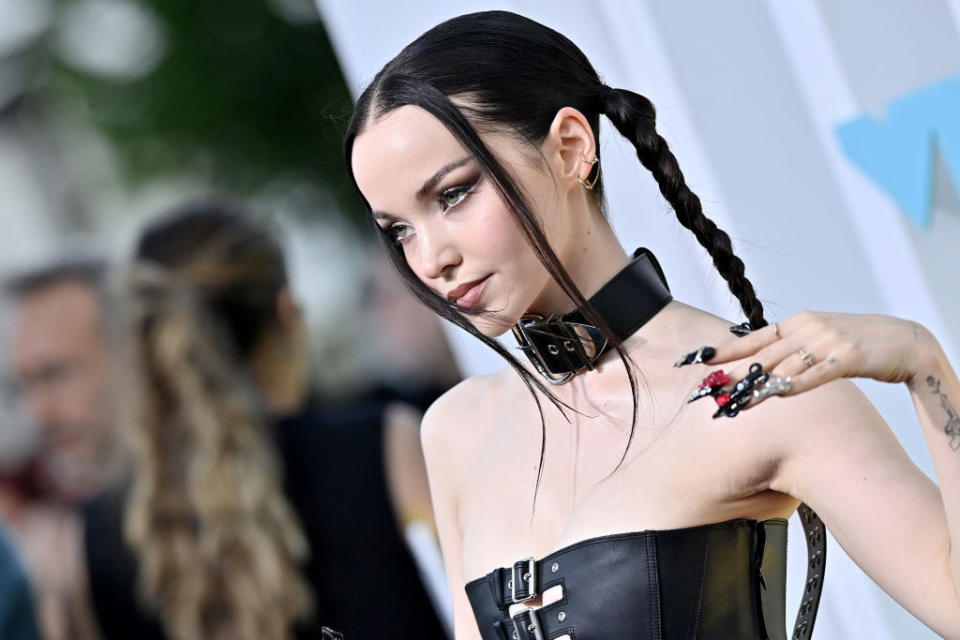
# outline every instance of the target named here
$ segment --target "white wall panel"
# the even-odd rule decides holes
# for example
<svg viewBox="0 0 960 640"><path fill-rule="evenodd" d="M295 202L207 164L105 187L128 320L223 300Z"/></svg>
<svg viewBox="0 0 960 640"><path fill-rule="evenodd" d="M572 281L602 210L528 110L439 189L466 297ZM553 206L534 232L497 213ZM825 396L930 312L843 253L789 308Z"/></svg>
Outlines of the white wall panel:
<svg viewBox="0 0 960 640"><path fill-rule="evenodd" d="M835 133L838 125L865 111L882 117L883 107L899 95L889 89L890 79L869 64L870 48L888 39L919 50L897 65L898 92L939 79L960 63L936 57L960 38L960 0L929 0L908 4L911 12L929 11L930 16L909 16L913 25L935 18L938 44L924 41L911 29L894 34L898 3L885 0L871 16L872 2L859 1L824 12L816 3L749 0L737 3L696 3L665 0L583 2L535 0L507 2L356 2L318 1L351 86L356 92L406 43L441 20L473 10L499 8L517 11L559 30L580 46L608 84L647 94L658 107L658 125L709 216L730 233L773 320L806 308L891 314L918 320L935 332L956 365L959 318L953 316L955 285L948 288L929 265L955 265L960 238L929 237L929 231L914 228L894 200L846 156ZM690 233L680 226L630 146L603 120L601 140L611 219L626 246L647 245L660 257L676 297L739 322L739 309ZM833 542L817 638L922 638L935 636L879 591ZM909 400L902 388L866 381L860 385L890 423L914 461L931 476L932 464ZM474 341L453 329L451 337L465 371L471 374L502 366ZM802 535L793 523L788 600L796 603L804 565ZM878 33L853 33L858 9L872 19L860 22Z"/></svg>

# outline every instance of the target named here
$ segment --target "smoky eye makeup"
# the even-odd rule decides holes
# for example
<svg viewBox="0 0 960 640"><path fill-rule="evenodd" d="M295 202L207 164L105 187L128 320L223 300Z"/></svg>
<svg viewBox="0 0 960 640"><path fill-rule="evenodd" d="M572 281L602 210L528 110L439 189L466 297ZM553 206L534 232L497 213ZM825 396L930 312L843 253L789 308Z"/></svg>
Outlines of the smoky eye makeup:
<svg viewBox="0 0 960 640"><path fill-rule="evenodd" d="M482 183L483 173L475 169L463 179L454 181L448 186L443 186L438 189L436 199L442 211L446 212L464 202L473 191Z"/></svg>
<svg viewBox="0 0 960 640"><path fill-rule="evenodd" d="M413 233L413 228L408 224L400 222L396 222L381 228L391 241L398 243L400 243Z"/></svg>
<svg viewBox="0 0 960 640"><path fill-rule="evenodd" d="M381 214L377 216L377 222L375 223L379 232L385 235L390 241L398 244L414 233L413 227L409 224L401 220L396 219L391 216Z"/></svg>
<svg viewBox="0 0 960 640"><path fill-rule="evenodd" d="M433 200L441 212L445 213L461 205L482 183L485 174L475 165L465 176L448 178L445 184L438 185L428 196L428 200ZM399 244L415 233L414 227L401 219L397 219L393 215L381 212L374 212L374 217L379 230L391 241Z"/></svg>

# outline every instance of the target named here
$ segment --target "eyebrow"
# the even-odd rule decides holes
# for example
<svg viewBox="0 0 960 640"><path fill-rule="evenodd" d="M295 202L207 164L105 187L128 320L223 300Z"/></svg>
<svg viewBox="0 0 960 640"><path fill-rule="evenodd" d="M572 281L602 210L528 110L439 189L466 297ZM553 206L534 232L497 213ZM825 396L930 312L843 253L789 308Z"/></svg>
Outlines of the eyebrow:
<svg viewBox="0 0 960 640"><path fill-rule="evenodd" d="M450 172L466 164L472 160L472 156L466 156L458 160L451 162L440 169L424 183L416 193L416 199L421 200L425 197L429 190L435 186L439 182Z"/></svg>
<svg viewBox="0 0 960 640"><path fill-rule="evenodd" d="M415 194L417 200L422 200L432 188L444 178L450 172L470 162L474 158L471 156L464 157L449 163L441 168L433 175L425 181ZM371 214L375 220L390 219L396 218L392 214L381 211L372 211Z"/></svg>

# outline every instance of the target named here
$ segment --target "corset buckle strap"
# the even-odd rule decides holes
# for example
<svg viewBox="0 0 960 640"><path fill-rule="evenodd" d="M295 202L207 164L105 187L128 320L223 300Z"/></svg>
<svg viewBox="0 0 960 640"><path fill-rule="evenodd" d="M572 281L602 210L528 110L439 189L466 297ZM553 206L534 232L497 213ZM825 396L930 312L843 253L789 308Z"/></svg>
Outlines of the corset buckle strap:
<svg viewBox="0 0 960 640"><path fill-rule="evenodd" d="M525 607L512 616L512 621L514 626L514 630L512 636L513 640L545 640L546 636L540 623L538 612L535 608Z"/></svg>
<svg viewBox="0 0 960 640"><path fill-rule="evenodd" d="M511 577L508 584L510 590L512 603L520 603L528 601L537 596L537 564L533 557L529 557L514 563L511 569Z"/></svg>

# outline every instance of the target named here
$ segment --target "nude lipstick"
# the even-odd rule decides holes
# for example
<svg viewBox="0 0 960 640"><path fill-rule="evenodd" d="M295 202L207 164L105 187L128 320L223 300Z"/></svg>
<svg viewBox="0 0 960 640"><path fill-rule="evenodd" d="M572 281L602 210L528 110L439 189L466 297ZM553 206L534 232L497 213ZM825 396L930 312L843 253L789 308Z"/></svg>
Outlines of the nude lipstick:
<svg viewBox="0 0 960 640"><path fill-rule="evenodd" d="M484 278L462 284L450 291L446 296L448 300L457 306L462 309L469 309L476 306L484 290L489 276L484 277Z"/></svg>

